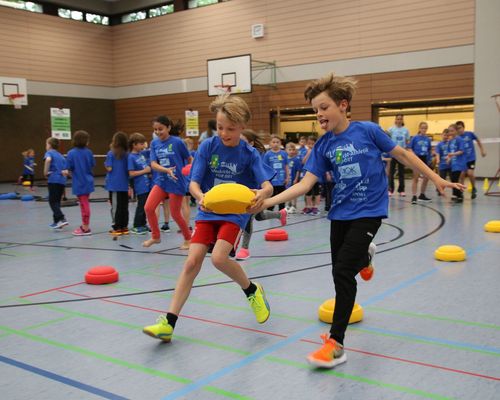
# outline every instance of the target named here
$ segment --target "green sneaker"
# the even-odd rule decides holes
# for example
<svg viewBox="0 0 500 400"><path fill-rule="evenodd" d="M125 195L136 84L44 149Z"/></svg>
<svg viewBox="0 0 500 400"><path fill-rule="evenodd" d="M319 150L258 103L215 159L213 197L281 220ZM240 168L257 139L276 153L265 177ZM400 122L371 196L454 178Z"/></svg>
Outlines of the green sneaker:
<svg viewBox="0 0 500 400"><path fill-rule="evenodd" d="M168 322L165 316L163 315L157 318L157 323L154 325L147 326L143 328L143 333L155 338L159 339L165 342L170 342L172 337L173 332L173 328Z"/></svg>
<svg viewBox="0 0 500 400"><path fill-rule="evenodd" d="M265 323L270 315L270 307L268 303L266 298L265 293L262 287L259 283L253 282L257 287L256 292L252 295L247 298L253 311L256 317L258 323Z"/></svg>

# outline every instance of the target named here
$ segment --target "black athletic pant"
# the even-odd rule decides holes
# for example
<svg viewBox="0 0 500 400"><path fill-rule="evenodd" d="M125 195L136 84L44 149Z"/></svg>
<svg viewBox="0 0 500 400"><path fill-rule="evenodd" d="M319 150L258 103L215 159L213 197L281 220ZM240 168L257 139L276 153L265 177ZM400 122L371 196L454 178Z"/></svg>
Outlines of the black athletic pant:
<svg viewBox="0 0 500 400"><path fill-rule="evenodd" d="M128 211L128 190L123 192L109 192L109 198L112 206L111 210L111 214L113 223L112 228L116 230L124 229L128 227L129 214Z"/></svg>
<svg viewBox="0 0 500 400"><path fill-rule="evenodd" d="M284 185L282 186L273 186L273 197L282 192L285 190L285 186ZM278 208L280 210L284 208L285 208L285 203L279 203ZM270 207L269 206L268 210L273 211L274 210L274 206Z"/></svg>
<svg viewBox="0 0 500 400"><path fill-rule="evenodd" d="M149 192L148 193L144 193L142 194L136 195L137 199L137 207L135 212L134 223L134 227L136 228L141 227L145 227L147 223L146 218L146 216L144 208Z"/></svg>
<svg viewBox="0 0 500 400"><path fill-rule="evenodd" d="M345 333L354 304L357 291L357 283L355 277L360 270L369 265L368 250L369 244L372 242L381 224L381 218L362 218L348 221L335 220L331 222L330 241L331 245L332 271L335 289L335 295L336 301L330 334L333 339L339 343L343 344Z"/></svg>
<svg viewBox="0 0 500 400"><path fill-rule="evenodd" d="M452 171L451 174L451 182L455 183L459 182L460 174L461 176L462 171ZM455 196L460 199L463 198L463 192L458 189L453 188L453 196Z"/></svg>
<svg viewBox="0 0 500 400"><path fill-rule="evenodd" d="M325 181L323 188L324 186L325 204L325 211L329 211L331 207L332 199L332 191L334 186L333 182Z"/></svg>
<svg viewBox="0 0 500 400"><path fill-rule="evenodd" d="M61 200L64 192L65 186L64 184L48 183L49 201L49 205L53 213L53 222L56 223L60 221L65 219L65 217L61 210Z"/></svg>
<svg viewBox="0 0 500 400"><path fill-rule="evenodd" d="M390 169L389 190L393 193L395 188L394 178L396 167L397 165L398 173L398 193L404 192L405 190L404 173L404 168L405 170L404 164L400 163L400 162L393 158L392 157L390 164Z"/></svg>

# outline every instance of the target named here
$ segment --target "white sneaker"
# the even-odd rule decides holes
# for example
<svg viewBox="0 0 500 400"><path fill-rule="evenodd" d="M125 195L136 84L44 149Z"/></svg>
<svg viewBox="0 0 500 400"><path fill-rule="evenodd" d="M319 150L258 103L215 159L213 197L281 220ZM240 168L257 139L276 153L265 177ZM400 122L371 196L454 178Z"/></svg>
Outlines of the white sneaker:
<svg viewBox="0 0 500 400"><path fill-rule="evenodd" d="M373 259L377 249L377 246L374 244L376 243L371 242L368 249L369 260L369 264L371 264L373 263Z"/></svg>
<svg viewBox="0 0 500 400"><path fill-rule="evenodd" d="M291 214L295 214L297 211L295 207L293 206L291 206L288 212Z"/></svg>

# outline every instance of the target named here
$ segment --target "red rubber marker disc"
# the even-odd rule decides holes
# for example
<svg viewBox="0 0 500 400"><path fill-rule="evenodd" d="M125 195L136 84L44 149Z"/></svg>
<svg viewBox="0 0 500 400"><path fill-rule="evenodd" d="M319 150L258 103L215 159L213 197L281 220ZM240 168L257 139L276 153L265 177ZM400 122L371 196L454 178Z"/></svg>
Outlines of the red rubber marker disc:
<svg viewBox="0 0 500 400"><path fill-rule="evenodd" d="M270 241L281 241L288 240L288 232L282 229L270 229L272 230L268 230L265 234L265 240Z"/></svg>
<svg viewBox="0 0 500 400"><path fill-rule="evenodd" d="M119 275L117 271L113 267L109 266L97 266L88 270L85 276L85 282L88 284L92 284L96 285L113 283L118 281Z"/></svg>

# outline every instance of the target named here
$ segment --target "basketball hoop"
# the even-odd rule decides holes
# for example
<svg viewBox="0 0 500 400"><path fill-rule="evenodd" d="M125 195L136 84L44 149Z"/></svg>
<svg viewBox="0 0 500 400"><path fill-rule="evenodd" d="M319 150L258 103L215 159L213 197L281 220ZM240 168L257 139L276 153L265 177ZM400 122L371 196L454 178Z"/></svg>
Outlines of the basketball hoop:
<svg viewBox="0 0 500 400"><path fill-rule="evenodd" d="M9 99L10 104L12 104L13 105L15 109L21 109L22 107L22 99L26 96L23 94L18 93L14 93L7 96Z"/></svg>
<svg viewBox="0 0 500 400"><path fill-rule="evenodd" d="M231 85L218 84L213 86L221 93L219 94L227 93L231 93L231 91L232 85Z"/></svg>

